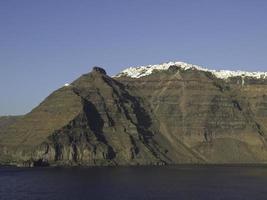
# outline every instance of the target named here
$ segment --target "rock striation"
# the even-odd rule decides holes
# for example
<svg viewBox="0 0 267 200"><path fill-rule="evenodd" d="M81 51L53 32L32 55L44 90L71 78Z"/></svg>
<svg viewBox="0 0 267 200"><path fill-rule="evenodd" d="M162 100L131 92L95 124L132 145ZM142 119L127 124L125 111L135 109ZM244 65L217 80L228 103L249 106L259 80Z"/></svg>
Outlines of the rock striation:
<svg viewBox="0 0 267 200"><path fill-rule="evenodd" d="M61 88L50 95L40 105L24 116L9 124L0 133L0 163L22 166L45 166L49 165L72 166L160 165L173 164L201 164L250 163L265 163L267 159L267 147L266 143L267 125L267 81L265 73L225 72L223 76L214 71L179 62L160 64L127 69L114 77L109 77L103 68L94 67L92 72L82 76L67 86Z"/></svg>

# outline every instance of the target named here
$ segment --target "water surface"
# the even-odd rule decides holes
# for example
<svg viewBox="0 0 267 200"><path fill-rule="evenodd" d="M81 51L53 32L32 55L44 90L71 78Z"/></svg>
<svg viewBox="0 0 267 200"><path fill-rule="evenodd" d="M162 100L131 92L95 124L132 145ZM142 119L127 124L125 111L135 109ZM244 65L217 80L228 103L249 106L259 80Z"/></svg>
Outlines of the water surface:
<svg viewBox="0 0 267 200"><path fill-rule="evenodd" d="M88 168L36 168L28 169L22 168L0 167L0 200L10 200L14 199L19 200L44 200L77 200L81 199L96 200L125 200L129 199L134 200L157 200L168 199L173 200L182 199L189 200L194 199L217 200L222 199L247 200L267 199L267 167L261 166L174 166L165 167L148 167Z"/></svg>

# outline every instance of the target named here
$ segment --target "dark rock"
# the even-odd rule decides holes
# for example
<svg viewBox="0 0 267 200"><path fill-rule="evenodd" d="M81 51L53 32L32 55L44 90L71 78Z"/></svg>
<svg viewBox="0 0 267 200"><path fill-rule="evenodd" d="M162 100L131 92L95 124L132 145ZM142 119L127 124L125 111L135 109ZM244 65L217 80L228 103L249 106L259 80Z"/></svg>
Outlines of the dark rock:
<svg viewBox="0 0 267 200"><path fill-rule="evenodd" d="M180 67L175 65L171 65L168 70L172 72L177 72L180 68Z"/></svg>
<svg viewBox="0 0 267 200"><path fill-rule="evenodd" d="M93 67L93 72L96 72L106 75L106 72L103 68L99 67Z"/></svg>

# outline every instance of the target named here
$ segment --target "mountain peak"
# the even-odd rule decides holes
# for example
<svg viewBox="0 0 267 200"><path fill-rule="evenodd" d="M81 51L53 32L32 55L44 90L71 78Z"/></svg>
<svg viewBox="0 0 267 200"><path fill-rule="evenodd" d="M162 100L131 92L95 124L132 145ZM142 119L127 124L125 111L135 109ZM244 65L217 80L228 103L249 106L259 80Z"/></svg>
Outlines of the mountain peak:
<svg viewBox="0 0 267 200"><path fill-rule="evenodd" d="M197 70L206 72L210 72L218 78L221 79L227 79L231 77L248 77L258 79L267 79L267 72L251 72L243 71L237 70L239 71L221 70L211 70L207 68L200 66L183 62L177 61L179 62L168 62L160 64L142 66L134 67L130 67L126 69L119 73L116 77L122 77L124 76L132 78L139 78L150 75L155 71L163 71L167 70L171 67L175 66L178 67L183 70Z"/></svg>
<svg viewBox="0 0 267 200"><path fill-rule="evenodd" d="M96 66L92 68L94 69L91 71L99 73L106 75L107 74L105 70L103 68Z"/></svg>

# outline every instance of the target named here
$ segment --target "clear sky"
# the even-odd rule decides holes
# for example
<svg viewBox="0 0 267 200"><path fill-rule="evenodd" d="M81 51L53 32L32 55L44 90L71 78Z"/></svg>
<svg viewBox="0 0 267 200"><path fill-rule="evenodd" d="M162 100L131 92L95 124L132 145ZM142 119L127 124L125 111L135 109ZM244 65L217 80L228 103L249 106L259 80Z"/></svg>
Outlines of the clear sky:
<svg viewBox="0 0 267 200"><path fill-rule="evenodd" d="M181 61L206 66L213 69L223 69L255 71L267 71L267 0L262 0L0 0L0 115L6 115L23 114L28 112L37 105L49 94L66 83L72 81L82 74L90 71L93 65L97 65L106 69L109 74L113 75L128 66L155 64L173 60Z"/></svg>

